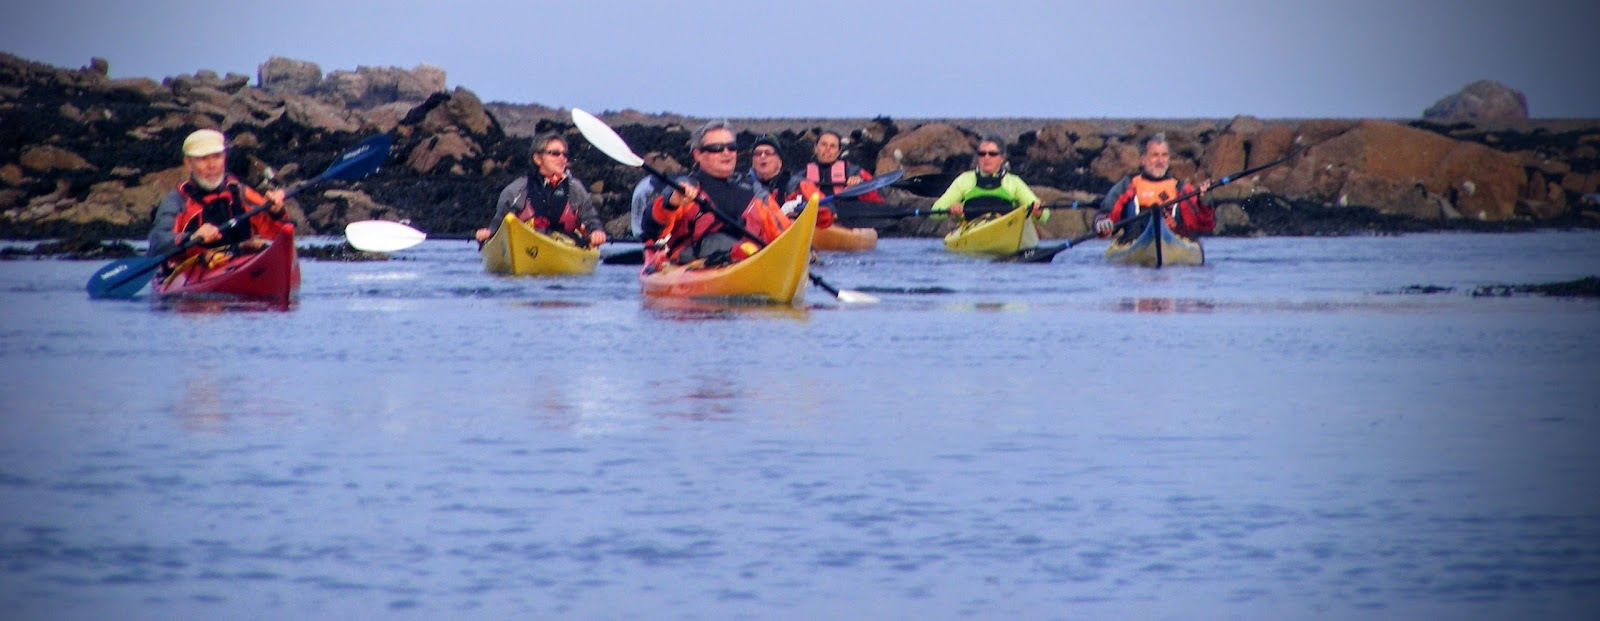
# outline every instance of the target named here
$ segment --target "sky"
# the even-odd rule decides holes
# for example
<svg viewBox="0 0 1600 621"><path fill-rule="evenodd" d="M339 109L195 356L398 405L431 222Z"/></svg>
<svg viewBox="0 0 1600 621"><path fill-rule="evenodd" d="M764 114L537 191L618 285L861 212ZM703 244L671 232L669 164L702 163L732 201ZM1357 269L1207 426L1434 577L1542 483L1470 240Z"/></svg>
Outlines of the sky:
<svg viewBox="0 0 1600 621"><path fill-rule="evenodd" d="M717 0L611 0L309 1L233 2L54 0L16 3L0 23L0 51L74 70L97 56L108 60L112 77L168 77L207 69L255 76L257 66L274 55L310 61L326 72L363 66L438 66L447 72L448 87L465 87L486 101L735 118L823 118L887 116L894 118L1232 118L1418 118L1427 107L1472 82L1488 78L1524 92L1534 118L1600 118L1599 1L1404 0L1028 1L931 2L812 0L785 3Z"/></svg>

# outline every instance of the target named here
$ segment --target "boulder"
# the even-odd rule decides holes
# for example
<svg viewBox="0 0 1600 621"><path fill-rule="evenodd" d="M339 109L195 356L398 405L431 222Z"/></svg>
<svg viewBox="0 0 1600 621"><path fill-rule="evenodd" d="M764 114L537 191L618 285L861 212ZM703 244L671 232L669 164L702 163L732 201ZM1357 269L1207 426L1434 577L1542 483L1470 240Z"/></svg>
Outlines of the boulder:
<svg viewBox="0 0 1600 621"><path fill-rule="evenodd" d="M323 80L321 68L315 63L275 56L258 66L257 80L260 89L272 94L305 94L317 87Z"/></svg>
<svg viewBox="0 0 1600 621"><path fill-rule="evenodd" d="M36 172L91 170L95 168L82 156L62 148L51 145L34 145L24 149L20 157L19 162L23 167Z"/></svg>
<svg viewBox="0 0 1600 621"><path fill-rule="evenodd" d="M940 123L930 123L896 135L880 151L874 170L891 170L898 167L908 167L926 164L938 168L951 159L969 159L975 147L976 137L952 125Z"/></svg>
<svg viewBox="0 0 1600 621"><path fill-rule="evenodd" d="M331 105L303 96L289 96L285 102L285 115L293 122L309 127L328 131L347 132L354 132L360 129L360 123L352 118L352 114L344 107Z"/></svg>
<svg viewBox="0 0 1600 621"><path fill-rule="evenodd" d="M406 160L407 165L418 173L427 174L431 172L442 162L448 159L458 164L460 160L480 155L482 151L479 146L470 139L454 132L446 132L437 134L420 142L411 150Z"/></svg>
<svg viewBox="0 0 1600 621"><path fill-rule="evenodd" d="M1346 191L1345 186L1353 174L1396 182L1380 186L1402 191L1386 198L1372 195L1381 184L1371 180L1356 180L1362 200L1378 208L1404 209L1414 201L1408 194L1413 184L1421 184L1425 191L1448 199L1465 216L1485 220L1501 220L1511 217L1526 179L1518 157L1474 142L1458 141L1442 135L1386 121L1365 120L1339 135L1313 146L1293 161L1263 175L1263 184L1281 195L1307 198L1334 205Z"/></svg>
<svg viewBox="0 0 1600 621"><path fill-rule="evenodd" d="M1098 157L1093 160L1090 165L1090 171L1094 176L1114 183L1122 178L1135 172L1139 169L1139 158L1138 149L1136 145L1118 140L1107 144Z"/></svg>
<svg viewBox="0 0 1600 621"><path fill-rule="evenodd" d="M1524 120L1528 118L1528 107L1525 95L1520 91L1491 80L1481 80L1465 86L1462 90L1441 99L1424 111L1423 118L1433 120L1462 121L1485 121Z"/></svg>

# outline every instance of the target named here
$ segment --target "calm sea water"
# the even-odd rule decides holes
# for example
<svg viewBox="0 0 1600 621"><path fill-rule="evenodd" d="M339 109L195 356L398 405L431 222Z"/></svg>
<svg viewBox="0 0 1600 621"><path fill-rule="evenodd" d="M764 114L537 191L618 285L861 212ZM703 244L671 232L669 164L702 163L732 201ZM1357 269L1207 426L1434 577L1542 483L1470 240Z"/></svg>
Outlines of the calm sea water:
<svg viewBox="0 0 1600 621"><path fill-rule="evenodd" d="M1475 285L1554 282L1600 273L1600 233L1543 232L1526 234L1210 240L1208 267L1159 271L1105 266L1094 243L1064 252L1050 265L997 265L946 254L937 240L886 240L874 254L828 256L816 270L836 286L873 291L883 303L842 306L815 288L801 310L644 305L629 266L602 266L593 277L546 280L486 276L469 241L430 241L383 263L305 262L302 298L288 311L87 300L81 287L100 263L41 261L0 262L0 617L8 619L801 619L1590 618L1600 606L1600 329L1600 301L1467 295ZM1455 287L1449 294L1401 294L1412 285Z"/></svg>

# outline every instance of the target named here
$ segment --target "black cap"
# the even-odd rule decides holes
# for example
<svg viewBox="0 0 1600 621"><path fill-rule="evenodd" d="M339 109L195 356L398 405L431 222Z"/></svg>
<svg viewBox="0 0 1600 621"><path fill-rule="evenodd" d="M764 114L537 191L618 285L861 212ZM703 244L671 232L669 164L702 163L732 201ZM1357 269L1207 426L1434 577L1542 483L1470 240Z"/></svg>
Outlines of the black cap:
<svg viewBox="0 0 1600 621"><path fill-rule="evenodd" d="M756 139L753 144L752 148L763 145L763 144L771 146L775 150L779 150L779 144L777 138L769 134L764 134Z"/></svg>

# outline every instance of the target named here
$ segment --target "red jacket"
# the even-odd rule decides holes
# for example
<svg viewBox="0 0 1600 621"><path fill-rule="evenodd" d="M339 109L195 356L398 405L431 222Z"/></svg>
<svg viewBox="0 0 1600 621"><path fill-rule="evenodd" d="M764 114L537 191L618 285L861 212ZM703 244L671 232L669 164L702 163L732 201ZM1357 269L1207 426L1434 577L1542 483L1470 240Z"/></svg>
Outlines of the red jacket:
<svg viewBox="0 0 1600 621"><path fill-rule="evenodd" d="M1202 200L1194 185L1177 179L1169 175L1158 179L1149 178L1141 173L1130 177L1124 190L1117 196L1111 209L1097 218L1117 222L1159 205L1164 205L1163 216L1169 228L1181 235L1189 237L1212 231L1215 227L1214 208ZM1196 193L1172 205L1166 205L1171 200L1188 193ZM1136 197L1139 208L1136 212L1130 205Z"/></svg>

